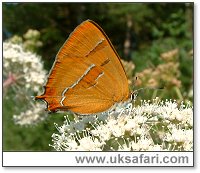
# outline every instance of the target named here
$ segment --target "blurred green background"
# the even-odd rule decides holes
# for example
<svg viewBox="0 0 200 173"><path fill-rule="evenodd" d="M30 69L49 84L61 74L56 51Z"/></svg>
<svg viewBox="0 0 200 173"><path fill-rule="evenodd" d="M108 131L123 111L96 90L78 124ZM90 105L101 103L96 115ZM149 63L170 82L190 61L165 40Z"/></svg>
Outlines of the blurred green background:
<svg viewBox="0 0 200 173"><path fill-rule="evenodd" d="M162 99L175 99L179 101L193 101L192 91L193 87L193 3L3 3L3 39L4 41L17 34L24 39L23 35L30 29L34 29L40 31L40 40L43 46L33 47L32 51L40 55L44 61L45 69L48 71L51 67L55 59L56 54L69 35L78 24L87 19L93 20L101 26L110 39L122 59L125 60L124 65L129 79L130 87L133 90L143 87L156 87L154 88L164 87L164 90L154 90L150 92L146 90L139 94L139 98L148 99L158 96ZM13 99L3 99L3 151L48 151L53 149L49 145L51 142L51 136L56 130L54 123L62 124L64 119L62 114L50 114L46 120L32 126L21 126L14 124L12 117L16 112L16 106L17 100ZM12 91L7 91L6 95L13 95ZM20 112L20 105L17 105L18 114ZM137 76L138 80L135 80Z"/></svg>

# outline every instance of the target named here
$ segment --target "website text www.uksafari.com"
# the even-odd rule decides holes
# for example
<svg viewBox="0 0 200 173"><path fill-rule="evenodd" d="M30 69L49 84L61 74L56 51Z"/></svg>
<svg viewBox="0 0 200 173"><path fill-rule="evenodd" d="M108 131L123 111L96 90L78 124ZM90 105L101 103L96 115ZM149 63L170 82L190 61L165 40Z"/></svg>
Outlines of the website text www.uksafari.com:
<svg viewBox="0 0 200 173"><path fill-rule="evenodd" d="M127 152L127 155L122 154L124 155L119 154L108 156L86 156L88 155L80 156L75 156L75 160L77 164L119 164L161 164L186 164L186 166L189 162L189 158L190 159L187 155L176 155L176 154L168 156L167 154L165 155L156 154L152 155L138 154L140 155L132 155L130 156Z"/></svg>

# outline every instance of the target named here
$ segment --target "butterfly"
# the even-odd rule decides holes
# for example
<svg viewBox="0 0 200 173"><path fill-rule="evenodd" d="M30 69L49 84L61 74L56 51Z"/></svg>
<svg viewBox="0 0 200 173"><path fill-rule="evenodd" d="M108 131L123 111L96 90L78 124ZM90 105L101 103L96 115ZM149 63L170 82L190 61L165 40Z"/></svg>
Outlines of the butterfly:
<svg viewBox="0 0 200 173"><path fill-rule="evenodd" d="M58 110L65 111L71 111L75 113L84 115L97 113L106 111L116 103L122 102L128 100L130 96L130 93L128 85L128 80L120 58L109 39L103 30L98 24L91 20L86 20L76 27L74 31L70 35L57 54L55 61L51 70L45 86L44 87L44 93L34 98L44 100L47 104L47 110L54 112Z"/></svg>

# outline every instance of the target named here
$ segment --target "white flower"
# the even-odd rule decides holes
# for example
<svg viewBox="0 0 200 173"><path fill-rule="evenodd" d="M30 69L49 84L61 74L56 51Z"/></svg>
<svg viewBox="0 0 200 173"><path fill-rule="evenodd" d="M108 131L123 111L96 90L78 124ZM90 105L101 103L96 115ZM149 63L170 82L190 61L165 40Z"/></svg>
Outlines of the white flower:
<svg viewBox="0 0 200 173"><path fill-rule="evenodd" d="M131 141L129 145L130 145L132 150L135 151L140 151L140 147L139 144L133 141Z"/></svg>
<svg viewBox="0 0 200 173"><path fill-rule="evenodd" d="M183 143L183 147L185 151L192 151L193 149L193 141L187 141Z"/></svg>
<svg viewBox="0 0 200 173"><path fill-rule="evenodd" d="M45 80L46 78L46 72L43 68L43 66L41 62L41 58L35 54L32 54L34 53L23 50L22 45L18 44L14 44L9 42L4 42L3 45L3 54L4 62L3 60L4 66L4 76L8 75L6 73L10 72L15 75L18 79L18 80L23 82L26 87L30 87L35 86L35 87L34 91L38 92Z"/></svg>
<svg viewBox="0 0 200 173"><path fill-rule="evenodd" d="M91 134L93 134L95 136L99 136L102 141L106 141L110 139L112 134L112 132L111 132L109 127L106 125L100 125L102 126L97 126L96 129L92 130L91 129Z"/></svg>
<svg viewBox="0 0 200 173"><path fill-rule="evenodd" d="M181 121L182 119L183 123L187 123L192 126L193 126L193 115L192 117L193 113L193 110L190 108L186 108L182 110L180 110L180 114L182 118Z"/></svg>
<svg viewBox="0 0 200 173"><path fill-rule="evenodd" d="M134 129L137 129L139 126L135 120L136 119L128 119L127 122L124 127L126 131L130 131Z"/></svg>
<svg viewBox="0 0 200 173"><path fill-rule="evenodd" d="M193 146L193 130L191 129L187 129L183 128L182 129L180 125L178 126L171 124L169 125L168 126L169 131L170 132L166 133L165 137L165 141L171 142L176 144L180 143L183 145L179 146L179 148L183 147L182 148L187 151L191 151Z"/></svg>
<svg viewBox="0 0 200 173"><path fill-rule="evenodd" d="M32 96L37 94L36 93L42 90L41 88L45 81L46 77L46 72L43 67L43 65L39 56L29 51L25 51L22 44L15 44L8 41L3 43L3 75L5 79L11 74L15 76L15 85L10 85L10 89L12 89L15 94L15 98L19 98L16 103L16 107L23 104L25 110L18 115L14 115L14 120L17 124L24 125L29 125L34 124L44 119L48 116L46 112L45 114L44 107L39 104L39 103L32 100ZM21 100L21 104L20 103Z"/></svg>
<svg viewBox="0 0 200 173"><path fill-rule="evenodd" d="M57 151L64 150L85 150L89 151L93 150L102 151L112 150L125 151L155 151L180 150L191 151L193 142L193 131L190 122L193 116L192 111L192 107L181 105L181 107L174 101L161 101L155 100L153 103L142 101L141 105L133 107L126 103L124 109L120 103L120 107L108 112L106 117L105 113L102 115L84 117L79 121L75 122L66 121L69 123L64 123L61 127L66 129L70 128L74 130L77 124L83 123L82 130L78 130L79 135L77 136L76 130L74 131L61 130L57 127L59 133L58 136L67 136L64 142L60 143L57 137L53 137L54 142L52 145ZM69 146L69 142L70 134L73 134L77 144L76 148L64 147L65 146ZM178 118L180 114L184 115L183 118Z"/></svg>
<svg viewBox="0 0 200 173"><path fill-rule="evenodd" d="M151 140L144 137L140 137L142 138L138 141L138 144L140 148L140 150L148 150L151 145L153 145L152 141Z"/></svg>
<svg viewBox="0 0 200 173"><path fill-rule="evenodd" d="M44 107L40 105L42 104L36 103L32 109L28 109L27 111L23 112L22 112L18 115L13 115L13 118L16 124L23 125L29 125L34 124L43 120L47 117L47 114L44 114Z"/></svg>
<svg viewBox="0 0 200 173"><path fill-rule="evenodd" d="M94 138L93 140L92 137L88 136L86 137L85 137L79 140L80 145L77 147L78 150L83 151L100 151L103 149L99 148L102 146L102 143L97 140L99 139Z"/></svg>
<svg viewBox="0 0 200 173"><path fill-rule="evenodd" d="M29 39L36 38L34 37L39 37L40 36L40 32L36 30L30 29L24 34L24 38Z"/></svg>

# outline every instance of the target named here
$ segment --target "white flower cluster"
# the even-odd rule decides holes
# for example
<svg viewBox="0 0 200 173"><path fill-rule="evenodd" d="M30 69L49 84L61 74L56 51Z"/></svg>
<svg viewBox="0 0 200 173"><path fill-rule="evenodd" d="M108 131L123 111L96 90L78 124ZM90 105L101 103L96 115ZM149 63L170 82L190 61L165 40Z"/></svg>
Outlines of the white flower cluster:
<svg viewBox="0 0 200 173"><path fill-rule="evenodd" d="M39 103L36 103L33 107L32 109L29 109L24 112L22 112L18 115L13 115L14 120L16 124L23 125L30 125L35 124L39 121L41 121L45 119L47 115L48 114L44 114L44 107ZM43 113L44 115L42 116Z"/></svg>
<svg viewBox="0 0 200 173"><path fill-rule="evenodd" d="M15 77L19 84L21 83L22 86L32 90L35 92L38 92L40 88L43 84L45 80L46 76L46 72L43 68L43 63L42 65L41 59L38 55L31 53L33 52L24 51L22 45L16 44L10 43L12 42L4 42L3 45L3 60L4 76L11 72L11 73L15 75Z"/></svg>
<svg viewBox="0 0 200 173"><path fill-rule="evenodd" d="M36 95L40 91L42 86L44 83L46 76L46 71L44 70L41 58L37 55L29 51L25 51L22 44L15 44L9 41L3 43L3 74L5 87L4 90L4 95L7 100L12 99L16 99L15 112L21 112L20 115L14 115L14 121L18 124L22 125L26 125L33 124L42 120L48 115L44 112L44 108L39 106L39 104L33 101L32 96ZM6 92L9 85L9 89L13 89L13 91L6 95Z"/></svg>
<svg viewBox="0 0 200 173"><path fill-rule="evenodd" d="M23 43L25 49L27 49L33 51L38 50L36 49L42 46L42 42L38 39L40 39L40 32L36 30L30 29L23 35L23 36L25 40Z"/></svg>
<svg viewBox="0 0 200 173"><path fill-rule="evenodd" d="M87 116L78 121L70 121L67 116L63 125L59 127L55 125L59 133L52 135L53 144L51 145L55 150L60 151L106 151L110 150L121 151L160 151L164 150L183 151L189 151L193 150L193 131L192 127L193 123L193 111L191 106L185 106L182 102L180 107L175 101L167 100L164 102L156 99L151 103L148 101L142 101L140 106L136 106L132 107L132 103L128 103L124 109L119 105L112 111L95 116Z"/></svg>
<svg viewBox="0 0 200 173"><path fill-rule="evenodd" d="M30 40L34 38L35 39L37 39L38 37L38 40L40 36L40 32L36 30L30 29L24 34L24 38L25 38Z"/></svg>

